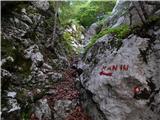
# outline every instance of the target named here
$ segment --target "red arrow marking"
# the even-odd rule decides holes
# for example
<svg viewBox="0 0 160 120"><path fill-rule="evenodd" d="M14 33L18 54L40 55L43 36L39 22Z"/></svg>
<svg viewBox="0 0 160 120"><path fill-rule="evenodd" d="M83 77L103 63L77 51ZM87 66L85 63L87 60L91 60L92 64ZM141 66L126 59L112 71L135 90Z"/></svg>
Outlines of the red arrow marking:
<svg viewBox="0 0 160 120"><path fill-rule="evenodd" d="M101 71L99 74L101 75L112 76L112 73L110 72L106 73L108 72Z"/></svg>

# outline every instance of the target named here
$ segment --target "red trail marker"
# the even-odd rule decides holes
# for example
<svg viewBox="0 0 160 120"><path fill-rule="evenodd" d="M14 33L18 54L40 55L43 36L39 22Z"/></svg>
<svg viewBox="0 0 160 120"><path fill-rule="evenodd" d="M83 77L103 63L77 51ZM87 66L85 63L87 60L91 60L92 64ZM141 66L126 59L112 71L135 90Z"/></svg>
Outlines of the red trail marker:
<svg viewBox="0 0 160 120"><path fill-rule="evenodd" d="M140 92L141 90L139 86L135 86L133 89L133 92L136 94Z"/></svg>
<svg viewBox="0 0 160 120"><path fill-rule="evenodd" d="M112 73L111 72L107 72L101 71L99 74L101 75L112 76Z"/></svg>

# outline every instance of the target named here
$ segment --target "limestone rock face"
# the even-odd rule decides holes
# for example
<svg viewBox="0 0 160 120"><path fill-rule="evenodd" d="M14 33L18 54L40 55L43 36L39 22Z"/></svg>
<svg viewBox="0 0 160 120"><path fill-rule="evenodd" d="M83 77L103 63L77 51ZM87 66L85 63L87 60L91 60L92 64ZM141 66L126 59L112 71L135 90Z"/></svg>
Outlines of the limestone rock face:
<svg viewBox="0 0 160 120"><path fill-rule="evenodd" d="M116 27L120 25L125 24L133 26L138 24L142 24L146 22L147 22L148 18L153 15L159 15L157 14L159 9L158 5L159 7L159 2L155 1L140 1L136 2L132 1L118 0L117 3L112 12L112 14L109 18L108 22L106 24L112 27Z"/></svg>
<svg viewBox="0 0 160 120"><path fill-rule="evenodd" d="M89 66L85 69L81 79L81 81L88 90L92 92L93 96L93 100L98 103L100 108L105 114L107 119L112 120L117 119L122 120L130 118L130 120L135 119L135 117L140 120L140 116L146 114L146 109L150 109L146 106L148 103L153 90L149 83L152 81L158 91L160 82L159 84L158 78L160 77L159 71L160 67L158 64L160 53L153 45L153 49L158 52L157 53L150 51L150 55L148 56L147 63L145 62L141 51L147 51L149 43L149 38L141 38L131 34L130 38L124 40L121 48L117 51L115 50L111 51L107 50L102 54L98 53L94 58L92 56L92 61L88 64ZM146 88L146 94L140 95L138 99L134 99L135 96L134 87L139 86L142 91ZM154 119L155 113L148 110L151 118ZM98 63L93 66L93 61L98 61ZM138 110L142 109L145 111L141 112ZM100 45L98 50L102 49ZM106 45L107 43L107 35L106 37ZM86 58L86 61L89 60L89 58ZM133 117L133 114L136 114L136 116ZM112 73L107 75L105 73ZM101 74L102 71L105 74ZM96 45L98 46L99 41ZM160 45L158 42L158 46Z"/></svg>
<svg viewBox="0 0 160 120"><path fill-rule="evenodd" d="M136 34L131 32L130 35L123 39L116 38L113 34L109 34L105 35L98 39L96 43L89 49L83 58L83 72L80 79L81 83L86 90L89 91L90 97L93 103L97 105L97 114L105 115L103 118L99 118L93 117L95 115L90 111L87 112L92 116L92 120L104 120L102 119L111 120L146 120L148 119L153 120L157 120L160 118L159 111L160 106L157 104L159 103L160 83L159 79L160 77L160 48L159 50L160 44L159 38L160 36L160 29L159 22L157 22L147 25L150 17L148 16L154 16L159 9L154 2L137 2L123 1L119 1L115 7L107 25L107 27L111 27L114 28L126 24L132 26L139 24L145 24L140 32L144 35ZM122 42L121 46L117 48L116 41L121 40ZM91 103L87 100L83 100L87 107L87 101L89 107ZM129 18L129 14L132 14L131 18ZM144 26L148 26L146 29ZM140 12L138 16L138 11Z"/></svg>
<svg viewBox="0 0 160 120"><path fill-rule="evenodd" d="M32 4L36 7L40 9L45 11L49 9L49 4L47 0L43 1L33 1Z"/></svg>
<svg viewBox="0 0 160 120"><path fill-rule="evenodd" d="M88 29L86 33L85 32L85 37L83 45L86 46L91 38L100 30L101 26L96 23L93 23Z"/></svg>
<svg viewBox="0 0 160 120"><path fill-rule="evenodd" d="M50 6L49 1L21 1L17 2L7 1L2 1L2 22L1 26L2 34L1 33L2 39L2 59L1 63L2 69L2 115L2 119L10 120L11 119L15 120L24 119L30 119L31 114L32 110L35 110L35 115L32 115L32 118L38 117L40 120L44 119L43 116L47 119L51 119L51 111L49 110L49 106L46 99L42 99L47 93L48 88L46 87L57 81L62 79L63 75L59 73L61 69L64 69L69 64L66 56L65 47L59 43L58 37L55 38L57 43L53 44L52 39L52 32L54 24L55 23L51 22L54 18L54 13ZM12 96L7 96L7 92L16 91L16 97L12 98ZM58 25L55 34L59 34ZM35 103L39 104L36 106L32 105ZM54 59L58 60L54 63L53 61Z"/></svg>

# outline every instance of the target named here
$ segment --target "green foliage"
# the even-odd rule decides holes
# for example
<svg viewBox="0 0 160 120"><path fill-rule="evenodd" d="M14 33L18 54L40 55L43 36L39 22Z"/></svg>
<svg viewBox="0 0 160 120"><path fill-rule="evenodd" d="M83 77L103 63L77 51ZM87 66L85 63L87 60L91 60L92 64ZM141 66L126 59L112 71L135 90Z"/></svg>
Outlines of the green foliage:
<svg viewBox="0 0 160 120"><path fill-rule="evenodd" d="M106 20L106 17L110 16L109 15L105 15L107 16L103 18L104 19L99 20L96 22L99 26L103 25ZM109 14L110 14L110 13L109 12Z"/></svg>
<svg viewBox="0 0 160 120"><path fill-rule="evenodd" d="M64 32L63 34L63 38L69 42L71 43L72 39L72 37L70 33L68 32Z"/></svg>
<svg viewBox="0 0 160 120"><path fill-rule="evenodd" d="M150 16L147 21L149 24L156 22L160 20L160 16Z"/></svg>
<svg viewBox="0 0 160 120"><path fill-rule="evenodd" d="M48 17L50 18L44 20L45 28L47 30L52 30L53 28L54 21L52 17Z"/></svg>
<svg viewBox="0 0 160 120"><path fill-rule="evenodd" d="M98 7L99 6L89 6L87 7L81 7L79 12L76 17L80 22L81 25L85 26L89 26L97 20L96 15L97 15Z"/></svg>
<svg viewBox="0 0 160 120"><path fill-rule="evenodd" d="M21 111L21 116L22 120L29 120L30 118L31 113L32 113L31 107L30 103L31 104L30 102L29 105L25 105L26 103L22 106L24 107L20 106L24 109L22 110ZM25 97L24 99L26 99Z"/></svg>
<svg viewBox="0 0 160 120"><path fill-rule="evenodd" d="M131 30L128 25L123 25L113 28L111 28L101 31L99 34L100 37L106 34L112 34L116 36L117 38L122 39L126 37L130 32Z"/></svg>
<svg viewBox="0 0 160 120"><path fill-rule="evenodd" d="M90 25L98 20L100 20L106 17L106 15L110 14L110 13L112 10L115 4L115 2L113 1L105 1L101 2L103 1L99 2L97 1L93 1L91 2L87 5L84 6L84 5L80 7L80 8L76 16L76 19L80 21L80 25L81 24L86 27L90 26Z"/></svg>
<svg viewBox="0 0 160 120"><path fill-rule="evenodd" d="M91 0L83 1L75 1L67 0L65 1L58 1L58 3L57 3L54 1L51 2L52 8L53 9L57 11L59 16L58 16L60 23L64 28L66 31L66 28L72 28L72 24L76 26L76 30L72 30L72 33L65 31L62 36L61 41L62 44L66 47L67 51L68 54L72 54L74 52L73 50L75 49L72 44L73 40L77 40L77 43L81 43L81 37L84 28L81 27L81 25L85 27L86 28L90 26L93 23L97 21L100 21L97 23L102 24L105 19L111 12L115 4L115 0L113 1L95 1ZM76 52L81 52L82 48L75 48L77 49ZM48 27L50 22L51 24L51 21L47 21L47 24L46 24ZM96 37L95 37L93 41L96 41Z"/></svg>
<svg viewBox="0 0 160 120"><path fill-rule="evenodd" d="M89 49L95 44L98 39L97 37L93 37L90 41L89 43L84 50L84 54L86 54ZM96 34L96 36L97 36L97 35Z"/></svg>
<svg viewBox="0 0 160 120"><path fill-rule="evenodd" d="M21 106L23 109L22 111L21 109L21 116L22 120L29 120L30 118L31 113L32 113L31 107L30 103L31 104L30 102L29 105L25 105L24 103L23 107ZM25 97L24 99L26 99Z"/></svg>
<svg viewBox="0 0 160 120"><path fill-rule="evenodd" d="M61 37L61 42L62 44L66 49L67 54L73 54L73 46L70 44L72 44L71 41L72 43L71 37L72 37L70 33L66 32L64 32L63 35L62 39Z"/></svg>
<svg viewBox="0 0 160 120"><path fill-rule="evenodd" d="M70 23L71 20L75 18L74 17L76 13L74 12L76 11L74 6L71 6L69 1L62 1L60 7L59 13L59 17L61 25L65 26L66 24Z"/></svg>
<svg viewBox="0 0 160 120"><path fill-rule="evenodd" d="M115 4L115 1L95 1L89 0L87 1L65 1L61 2L59 13L60 21L63 25L67 24L71 19L73 19L77 21L82 25L85 27L89 27L90 25L98 20L100 20L102 19L111 12Z"/></svg>
<svg viewBox="0 0 160 120"><path fill-rule="evenodd" d="M120 26L119 26L115 28L110 28L103 30L91 38L90 42L85 49L84 52L85 53L95 44L98 39L107 34L111 34L115 36L115 37L119 39L119 41L117 41L119 45L121 43L121 39L122 39L129 35L131 31L131 30L128 25L122 25Z"/></svg>
<svg viewBox="0 0 160 120"><path fill-rule="evenodd" d="M78 21L72 20L71 19L70 23L67 24L65 28L65 32L63 32L63 42L65 46L70 52L67 53L79 53L81 49L79 45L78 47L78 44L82 43L82 38L81 40L82 33L84 30L84 28L80 25L76 22ZM77 46L75 45L76 43L77 45Z"/></svg>

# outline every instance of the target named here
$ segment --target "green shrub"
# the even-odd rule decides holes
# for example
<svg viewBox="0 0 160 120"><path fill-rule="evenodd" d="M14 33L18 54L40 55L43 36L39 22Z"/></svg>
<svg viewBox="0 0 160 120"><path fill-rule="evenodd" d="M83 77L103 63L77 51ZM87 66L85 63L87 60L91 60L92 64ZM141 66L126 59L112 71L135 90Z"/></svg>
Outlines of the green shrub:
<svg viewBox="0 0 160 120"><path fill-rule="evenodd" d="M87 7L84 7L80 8L80 10L79 14L77 14L76 18L79 20L81 25L85 26L89 26L94 22L96 21L97 11L98 7L96 6L91 6Z"/></svg>
<svg viewBox="0 0 160 120"><path fill-rule="evenodd" d="M76 16L75 17L80 23L82 25L85 27L89 27L90 25L98 20L103 20L101 19L106 18L106 15L109 15L113 8L115 4L115 1L105 1L101 2L93 1L88 4L81 5L79 8L79 10Z"/></svg>
<svg viewBox="0 0 160 120"><path fill-rule="evenodd" d="M90 26L90 25L98 20L100 20L106 17L106 15L109 15L115 5L116 1L115 0L109 1L102 1L102 2L90 0L88 1L66 1L60 2L59 16L60 22L63 25L67 24L71 19L77 20L78 22L86 28Z"/></svg>
<svg viewBox="0 0 160 120"><path fill-rule="evenodd" d="M100 34L100 36L104 36L106 34L114 34L117 38L122 39L129 35L129 34L131 30L128 25L122 25L115 28L112 28L106 29L102 31L98 34Z"/></svg>
<svg viewBox="0 0 160 120"><path fill-rule="evenodd" d="M105 29L100 32L91 38L90 42L89 43L85 49L84 52L85 53L95 44L98 39L107 34L112 34L116 36L114 37L116 37L120 40L117 42L120 43L119 41L122 41L120 39L122 39L129 35L131 31L131 30L128 25L120 25L122 26L117 26L119 27Z"/></svg>
<svg viewBox="0 0 160 120"><path fill-rule="evenodd" d="M64 32L60 40L61 43L65 48L67 54L72 54L73 50L73 47L71 42L72 42L71 36L72 37L70 33L68 32Z"/></svg>

